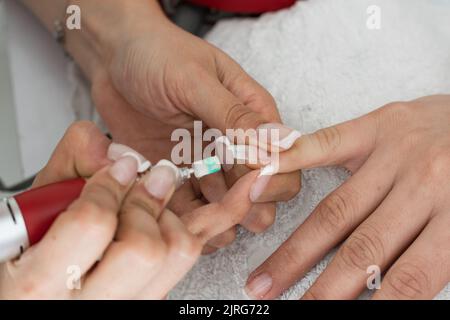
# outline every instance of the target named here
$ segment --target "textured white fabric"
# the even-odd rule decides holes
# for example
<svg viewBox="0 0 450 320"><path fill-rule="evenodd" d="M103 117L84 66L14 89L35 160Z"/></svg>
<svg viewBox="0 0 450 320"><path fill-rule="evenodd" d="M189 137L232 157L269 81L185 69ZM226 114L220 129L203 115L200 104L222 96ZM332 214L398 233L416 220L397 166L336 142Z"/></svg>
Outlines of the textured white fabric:
<svg viewBox="0 0 450 320"><path fill-rule="evenodd" d="M356 117L392 101L407 100L438 93L450 93L450 0L310 0L298 2L293 8L272 14L267 14L257 19L235 19L219 23L208 35L207 39L234 57L242 66L274 95L285 123L303 132L308 132ZM254 235L240 230L238 238L232 246L208 257L203 257L186 279L172 292L171 298L188 299L234 299L245 298L242 289L248 274L284 240L300 224L323 197L341 183L347 176L342 170L331 168L303 172L303 190L294 200L278 206L278 216L275 224L266 234ZM325 267L330 257L328 256L281 298L298 298ZM378 5L381 10L381 30L369 30L366 26L367 15L366 11L369 5ZM449 285L437 298L450 300L450 289Z"/></svg>

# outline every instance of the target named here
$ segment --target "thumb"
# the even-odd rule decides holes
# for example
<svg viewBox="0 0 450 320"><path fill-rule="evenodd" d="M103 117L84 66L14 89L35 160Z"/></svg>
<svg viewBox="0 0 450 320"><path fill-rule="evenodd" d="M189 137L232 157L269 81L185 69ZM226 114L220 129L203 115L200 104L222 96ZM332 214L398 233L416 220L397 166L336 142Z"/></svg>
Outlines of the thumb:
<svg viewBox="0 0 450 320"><path fill-rule="evenodd" d="M196 96L193 107L193 111L197 117L206 122L209 127L218 129L225 133L226 129L255 129L260 125L268 122L259 111L257 112L245 105L243 101L230 92L218 79L211 78L199 87Z"/></svg>
<svg viewBox="0 0 450 320"><path fill-rule="evenodd" d="M313 168L334 165L341 165L353 172L358 169L361 165L368 157L375 146L376 136L376 121L371 113L362 117L326 128L317 131L311 134L306 134L297 139L292 148L279 154L278 164L278 168L277 172L289 172L301 169Z"/></svg>

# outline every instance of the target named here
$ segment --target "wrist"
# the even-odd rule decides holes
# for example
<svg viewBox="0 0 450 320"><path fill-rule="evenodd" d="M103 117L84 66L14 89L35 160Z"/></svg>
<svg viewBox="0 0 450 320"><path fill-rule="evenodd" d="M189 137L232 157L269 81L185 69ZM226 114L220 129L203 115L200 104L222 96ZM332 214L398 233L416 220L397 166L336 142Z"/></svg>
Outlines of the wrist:
<svg viewBox="0 0 450 320"><path fill-rule="evenodd" d="M157 0L135 0L131 1L125 0L94 1L90 0L69 0L69 4L77 5L81 8L82 24L82 28L81 32L82 36L100 59L107 63L116 50L122 47L127 42L143 34L151 34L165 25L170 22L163 12Z"/></svg>

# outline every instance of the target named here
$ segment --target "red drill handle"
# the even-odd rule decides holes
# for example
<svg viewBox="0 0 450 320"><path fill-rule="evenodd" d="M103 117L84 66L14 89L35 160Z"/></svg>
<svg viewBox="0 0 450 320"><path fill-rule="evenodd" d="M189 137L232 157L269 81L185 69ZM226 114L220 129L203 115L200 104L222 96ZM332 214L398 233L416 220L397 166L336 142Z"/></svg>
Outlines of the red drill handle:
<svg viewBox="0 0 450 320"><path fill-rule="evenodd" d="M189 0L190 2L198 5L202 5L207 7L224 11L236 13L260 13L279 10L292 6L297 0Z"/></svg>
<svg viewBox="0 0 450 320"><path fill-rule="evenodd" d="M59 214L65 211L73 201L79 197L86 182L83 178L79 178L71 180L56 183L30 190L15 196L14 197L22 214L27 230L30 246L36 243L43 237Z"/></svg>

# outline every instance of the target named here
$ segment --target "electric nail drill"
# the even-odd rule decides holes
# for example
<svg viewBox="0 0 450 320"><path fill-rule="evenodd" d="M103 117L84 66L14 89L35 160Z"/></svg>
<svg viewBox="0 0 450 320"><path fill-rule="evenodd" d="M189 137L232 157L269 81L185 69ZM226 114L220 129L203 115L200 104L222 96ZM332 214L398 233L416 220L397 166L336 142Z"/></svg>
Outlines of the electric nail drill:
<svg viewBox="0 0 450 320"><path fill-rule="evenodd" d="M14 196L0 200L0 262L6 261L19 255L30 246L38 242L43 236L60 213L66 210L69 205L80 196L82 190L85 184L85 180L81 178L61 182L52 184L42 187L29 190Z"/></svg>
<svg viewBox="0 0 450 320"><path fill-rule="evenodd" d="M18 256L29 247L37 243L45 234L57 217L69 207L71 203L78 199L86 182L83 178L72 179L29 190L14 196L0 200L0 262L7 261ZM193 175L198 179L204 176L217 172L221 170L221 164L219 159L215 156L192 163L192 168L178 168L171 162L167 160L161 160L155 167L164 165L173 168L176 173L176 182L177 188L186 182ZM151 165L144 166L149 169Z"/></svg>

